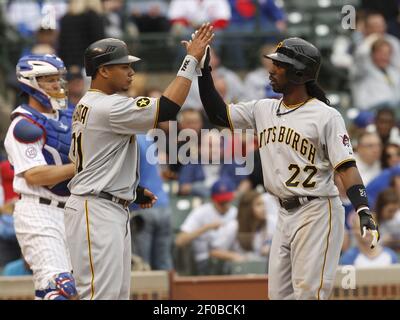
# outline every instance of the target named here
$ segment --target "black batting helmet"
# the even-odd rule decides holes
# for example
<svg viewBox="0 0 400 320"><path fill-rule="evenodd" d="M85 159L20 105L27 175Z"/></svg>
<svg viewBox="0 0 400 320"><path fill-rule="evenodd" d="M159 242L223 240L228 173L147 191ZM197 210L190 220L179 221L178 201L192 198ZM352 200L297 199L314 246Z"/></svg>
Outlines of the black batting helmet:
<svg viewBox="0 0 400 320"><path fill-rule="evenodd" d="M288 74L290 81L296 84L303 84L307 82L316 80L317 79L321 63L321 56L319 50L312 44L300 38L295 37L286 39L279 43L274 53L263 56L275 61L279 61L289 65Z"/></svg>
<svg viewBox="0 0 400 320"><path fill-rule="evenodd" d="M107 38L95 42L90 45L85 51L84 56L84 63L86 71L87 76L93 76L96 72L99 67L104 65L121 64L126 64L138 61L140 60L140 58L130 55L126 44L122 41L117 39L111 38Z"/></svg>

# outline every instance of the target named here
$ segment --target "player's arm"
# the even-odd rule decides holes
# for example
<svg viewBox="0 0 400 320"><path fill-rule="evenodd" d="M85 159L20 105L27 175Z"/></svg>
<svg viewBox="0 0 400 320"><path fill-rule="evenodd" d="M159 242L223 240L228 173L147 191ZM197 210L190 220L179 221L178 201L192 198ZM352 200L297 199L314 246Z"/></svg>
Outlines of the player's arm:
<svg viewBox="0 0 400 320"><path fill-rule="evenodd" d="M222 224L219 222L214 222L202 226L192 232L188 232L182 231L176 236L175 243L178 247L182 247L187 245L200 236L204 233L210 230L220 228L218 227Z"/></svg>
<svg viewBox="0 0 400 320"><path fill-rule="evenodd" d="M41 151L44 143L44 133L41 127L24 118L18 119L13 129L13 143L9 147L13 154L15 174L22 175L28 184L42 186L50 186L72 178L74 174L74 164L58 165L48 165Z"/></svg>
<svg viewBox="0 0 400 320"><path fill-rule="evenodd" d="M363 237L365 236L367 231L371 231L373 238L371 245L371 248L375 247L376 244L380 237L378 227L375 221L370 212L366 190L361 177L357 168L355 161L348 161L338 167L336 171L341 180L346 191L347 196L351 202L354 208L358 214L360 219L360 223L361 233Z"/></svg>
<svg viewBox="0 0 400 320"><path fill-rule="evenodd" d="M207 48L206 55L204 63L204 67L202 70L202 76L198 77L198 81L200 97L205 110L210 122L217 126L228 127L232 129L228 113L228 107L216 89L213 80L211 73L211 69L209 65L210 59L210 50L211 49Z"/></svg>
<svg viewBox="0 0 400 320"><path fill-rule="evenodd" d="M214 258L229 261L234 261L238 262L246 260L244 259L246 258L242 255L236 252L222 249L214 249L210 251L210 256Z"/></svg>
<svg viewBox="0 0 400 320"><path fill-rule="evenodd" d="M185 101L191 86L192 80L196 73L195 70L198 63L204 55L206 46L210 43L214 36L213 31L213 27L209 24L203 24L197 32L196 32L192 41L182 41L182 43L186 48L187 54L178 72L177 76L166 89L160 99L159 106L159 113L157 122L160 122L170 120L174 120L181 107Z"/></svg>
<svg viewBox="0 0 400 320"><path fill-rule="evenodd" d="M74 176L75 168L74 163L63 165L43 165L34 167L24 172L23 175L27 183L31 185L44 186L49 186L54 185L71 178Z"/></svg>
<svg viewBox="0 0 400 320"><path fill-rule="evenodd" d="M326 151L332 165L335 168L337 175L341 181L347 196L360 218L360 223L361 235L365 237L367 230L374 236L370 247L374 247L379 239L378 228L370 212L367 193L353 156L353 151L349 137L347 132L345 123L340 113L332 109L332 116L326 117L327 121L324 126L322 138L323 142L327 147Z"/></svg>

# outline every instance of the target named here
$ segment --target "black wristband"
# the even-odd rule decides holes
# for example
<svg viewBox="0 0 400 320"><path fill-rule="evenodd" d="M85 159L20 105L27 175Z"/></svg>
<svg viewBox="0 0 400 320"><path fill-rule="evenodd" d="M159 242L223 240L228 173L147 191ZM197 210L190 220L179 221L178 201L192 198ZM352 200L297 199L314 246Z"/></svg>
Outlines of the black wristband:
<svg viewBox="0 0 400 320"><path fill-rule="evenodd" d="M369 207L367 193L365 188L364 185L360 184L361 185L354 185L348 189L346 193L353 206L356 211L359 207L364 206Z"/></svg>

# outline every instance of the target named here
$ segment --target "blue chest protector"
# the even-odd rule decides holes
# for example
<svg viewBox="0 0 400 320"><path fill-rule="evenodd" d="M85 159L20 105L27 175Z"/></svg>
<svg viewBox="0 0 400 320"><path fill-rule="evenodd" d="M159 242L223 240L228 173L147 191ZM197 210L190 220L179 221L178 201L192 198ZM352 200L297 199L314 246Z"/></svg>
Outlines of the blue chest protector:
<svg viewBox="0 0 400 320"><path fill-rule="evenodd" d="M12 114L12 119L19 115L29 119L38 127L42 130L45 138L45 147L41 150L48 165L61 165L70 163L68 156L71 140L72 117L73 109L59 110L59 120L50 119L28 105L24 104L20 106L30 113L22 113L16 112ZM62 196L66 196L70 195L67 185L70 180L66 180L48 189L55 194ZM17 124L14 131L14 135L17 136L26 134L26 126L19 126Z"/></svg>

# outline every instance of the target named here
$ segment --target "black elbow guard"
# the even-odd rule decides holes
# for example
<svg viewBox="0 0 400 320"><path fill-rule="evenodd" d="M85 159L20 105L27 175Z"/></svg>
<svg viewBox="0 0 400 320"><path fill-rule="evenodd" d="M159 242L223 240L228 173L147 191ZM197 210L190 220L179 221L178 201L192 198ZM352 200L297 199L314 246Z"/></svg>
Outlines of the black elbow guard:
<svg viewBox="0 0 400 320"><path fill-rule="evenodd" d="M180 109L180 106L166 97L165 96L161 96L159 102L159 110L158 121L156 122L161 122L171 120L175 120L176 116Z"/></svg>

